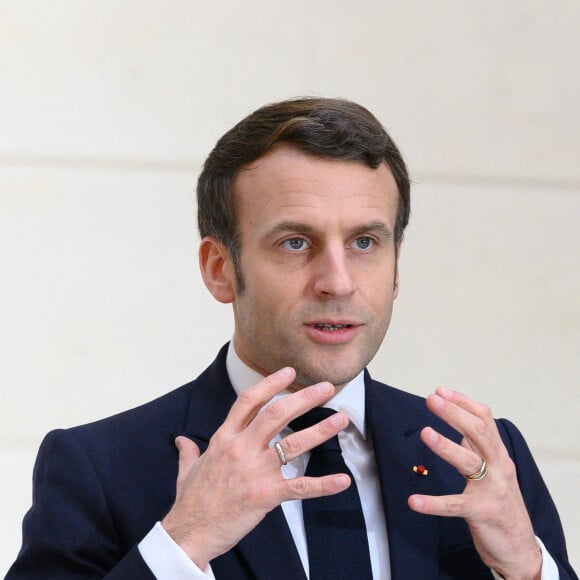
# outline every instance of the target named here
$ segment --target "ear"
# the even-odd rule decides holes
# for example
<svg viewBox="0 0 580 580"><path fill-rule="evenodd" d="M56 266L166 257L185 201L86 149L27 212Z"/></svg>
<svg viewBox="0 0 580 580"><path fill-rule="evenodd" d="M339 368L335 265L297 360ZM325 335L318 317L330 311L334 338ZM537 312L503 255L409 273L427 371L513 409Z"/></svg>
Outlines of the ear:
<svg viewBox="0 0 580 580"><path fill-rule="evenodd" d="M235 273L233 264L229 252L223 244L211 237L206 237L200 242L199 255L199 263L202 276L206 286L214 298L222 303L232 303L235 297Z"/></svg>
<svg viewBox="0 0 580 580"><path fill-rule="evenodd" d="M398 297L399 289L399 266L398 268L401 247L402 241L397 246L395 254L395 263L394 278L393 299L396 299Z"/></svg>

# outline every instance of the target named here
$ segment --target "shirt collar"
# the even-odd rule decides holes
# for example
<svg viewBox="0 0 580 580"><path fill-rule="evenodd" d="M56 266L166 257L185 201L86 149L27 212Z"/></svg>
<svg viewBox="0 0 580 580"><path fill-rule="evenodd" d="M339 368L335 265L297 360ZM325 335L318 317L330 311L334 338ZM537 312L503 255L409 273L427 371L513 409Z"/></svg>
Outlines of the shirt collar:
<svg viewBox="0 0 580 580"><path fill-rule="evenodd" d="M365 440L366 437L364 371L362 371L348 383L323 406L345 413L351 424L355 426ZM238 396L245 390L261 381L264 377L241 360L236 352L232 341L229 345L226 360L226 369L234 390ZM282 391L281 395L288 395L289 391Z"/></svg>

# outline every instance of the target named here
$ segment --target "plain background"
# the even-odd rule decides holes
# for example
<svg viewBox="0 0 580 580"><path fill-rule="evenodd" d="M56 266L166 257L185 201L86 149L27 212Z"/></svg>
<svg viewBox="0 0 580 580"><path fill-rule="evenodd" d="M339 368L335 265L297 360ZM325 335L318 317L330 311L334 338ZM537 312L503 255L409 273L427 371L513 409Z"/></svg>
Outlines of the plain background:
<svg viewBox="0 0 580 580"><path fill-rule="evenodd" d="M348 1L103 0L99 2L0 0L0 491L0 571L8 568L20 545L20 521L31 502L31 472L38 445L47 430L91 421L151 399L197 376L232 333L231 308L214 303L197 275L194 186L201 163L219 136L235 122L265 102L298 95L343 96L363 103L381 119L403 150L413 177L413 213L401 259L401 289L389 335L371 369L377 378L426 396L437 384L457 388L491 405L496 416L509 416L524 432L561 512L573 564L580 567L579 318L580 117L579 6L576 0L394 2Z"/></svg>

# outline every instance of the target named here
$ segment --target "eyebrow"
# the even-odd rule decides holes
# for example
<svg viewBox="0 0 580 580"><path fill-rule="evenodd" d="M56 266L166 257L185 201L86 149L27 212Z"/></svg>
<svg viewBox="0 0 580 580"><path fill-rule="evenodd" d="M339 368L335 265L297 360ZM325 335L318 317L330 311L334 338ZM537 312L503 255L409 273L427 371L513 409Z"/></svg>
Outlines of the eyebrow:
<svg viewBox="0 0 580 580"><path fill-rule="evenodd" d="M390 240L393 236L392 230L388 225L381 221L376 221L351 228L348 232L348 237L353 237L365 234L376 233L385 240ZM295 232L310 235L320 234L320 230L304 223L291 221L285 221L277 224L271 230L269 235L274 235L280 233Z"/></svg>

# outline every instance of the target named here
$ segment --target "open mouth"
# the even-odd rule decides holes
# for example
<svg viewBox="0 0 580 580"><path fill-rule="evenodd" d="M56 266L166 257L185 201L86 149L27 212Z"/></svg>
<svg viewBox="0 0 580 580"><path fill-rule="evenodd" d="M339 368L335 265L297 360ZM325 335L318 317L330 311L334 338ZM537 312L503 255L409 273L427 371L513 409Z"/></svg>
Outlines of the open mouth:
<svg viewBox="0 0 580 580"><path fill-rule="evenodd" d="M353 326L350 324L336 324L320 323L316 323L318 324L314 324L314 327L321 330L329 331L333 331L342 329L346 328L350 328Z"/></svg>

